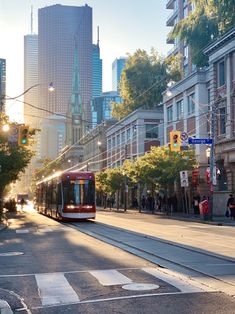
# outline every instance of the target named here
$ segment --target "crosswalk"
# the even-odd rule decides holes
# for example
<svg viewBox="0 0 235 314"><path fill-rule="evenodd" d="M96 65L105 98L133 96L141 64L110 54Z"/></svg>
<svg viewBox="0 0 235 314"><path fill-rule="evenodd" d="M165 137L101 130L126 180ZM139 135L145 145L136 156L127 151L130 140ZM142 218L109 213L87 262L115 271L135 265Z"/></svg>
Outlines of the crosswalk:
<svg viewBox="0 0 235 314"><path fill-rule="evenodd" d="M146 267L142 268L105 269L100 270L78 271L51 273L45 273L14 275L0 275L0 285L6 288L8 283L11 287L14 281L14 292L21 296L31 308L40 308L70 304L102 302L111 300L163 295L188 293L209 292L213 290L182 277L177 277L174 273L162 268L154 267ZM22 285L22 280L32 283L36 286L31 289L31 293L26 293L21 289Z"/></svg>

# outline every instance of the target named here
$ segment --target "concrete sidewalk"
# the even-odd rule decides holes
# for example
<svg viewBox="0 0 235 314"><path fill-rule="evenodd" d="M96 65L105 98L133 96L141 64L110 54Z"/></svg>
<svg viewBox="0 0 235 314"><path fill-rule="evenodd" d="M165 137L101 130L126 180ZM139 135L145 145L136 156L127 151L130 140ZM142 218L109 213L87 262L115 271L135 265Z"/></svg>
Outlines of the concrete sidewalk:
<svg viewBox="0 0 235 314"><path fill-rule="evenodd" d="M192 213L179 213L181 212L173 213L160 212L158 211L152 212L148 210L141 210L141 213L138 209L130 208L129 208L125 211L129 214L131 213L135 214L137 213L141 214L159 216L159 218L175 219L176 220L195 222L206 224L219 225L234 226L235 228L235 220L229 217L230 218L223 216L214 216L212 220L204 220L204 218L199 215L195 215ZM110 210L110 208L97 207L98 212L99 211L112 212L125 213L124 209L122 208L121 207L118 211L115 207Z"/></svg>

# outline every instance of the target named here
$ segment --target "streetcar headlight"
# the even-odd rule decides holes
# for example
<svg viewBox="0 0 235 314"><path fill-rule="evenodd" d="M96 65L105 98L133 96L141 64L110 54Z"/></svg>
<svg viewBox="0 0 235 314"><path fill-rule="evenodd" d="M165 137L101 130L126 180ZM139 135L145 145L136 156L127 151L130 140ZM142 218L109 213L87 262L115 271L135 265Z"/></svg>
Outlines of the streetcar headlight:
<svg viewBox="0 0 235 314"><path fill-rule="evenodd" d="M70 209L74 209L74 205L68 205L67 208Z"/></svg>

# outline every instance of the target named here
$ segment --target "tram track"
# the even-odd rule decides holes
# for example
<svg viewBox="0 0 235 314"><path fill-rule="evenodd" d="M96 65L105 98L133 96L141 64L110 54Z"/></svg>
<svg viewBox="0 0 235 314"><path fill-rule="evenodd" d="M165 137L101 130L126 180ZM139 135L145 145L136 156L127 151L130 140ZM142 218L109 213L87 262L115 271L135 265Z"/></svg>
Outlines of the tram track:
<svg viewBox="0 0 235 314"><path fill-rule="evenodd" d="M219 277L209 273L208 271L199 270L194 266L187 265L183 262L179 262L170 258L165 257L153 250L150 249L156 247L160 244L165 246L166 251L173 249L174 250L182 250L187 253L198 254L200 258L205 258L212 259L213 263L211 265L225 266L234 264L234 260L226 257L224 257L198 249L190 248L183 244L173 243L166 240L156 238L152 236L142 234L115 226L111 226L103 223L89 222L89 224L85 223L86 224L77 223L65 224L77 229L81 232L99 240L117 247L155 264L162 268L173 269L177 272L185 275L192 279L192 278L203 277L206 285L212 280L217 282L217 286L223 285L226 291L232 289L232 293L227 294L235 296L235 284L231 282L226 281ZM127 240L122 239L125 234L127 239L134 236L136 245ZM140 246L140 242L148 240L148 245L144 248ZM115 234L111 236L114 232Z"/></svg>

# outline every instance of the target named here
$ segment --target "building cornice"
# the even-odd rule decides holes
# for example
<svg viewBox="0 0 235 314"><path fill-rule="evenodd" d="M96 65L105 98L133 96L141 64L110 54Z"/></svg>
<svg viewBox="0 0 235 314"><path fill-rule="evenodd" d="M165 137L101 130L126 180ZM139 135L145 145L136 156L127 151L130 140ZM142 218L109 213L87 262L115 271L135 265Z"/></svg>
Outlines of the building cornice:
<svg viewBox="0 0 235 314"><path fill-rule="evenodd" d="M227 32L221 37L219 38L208 46L203 50L204 54L209 55L210 55L220 48L224 46L229 42L234 39L235 39L235 27L234 27Z"/></svg>

